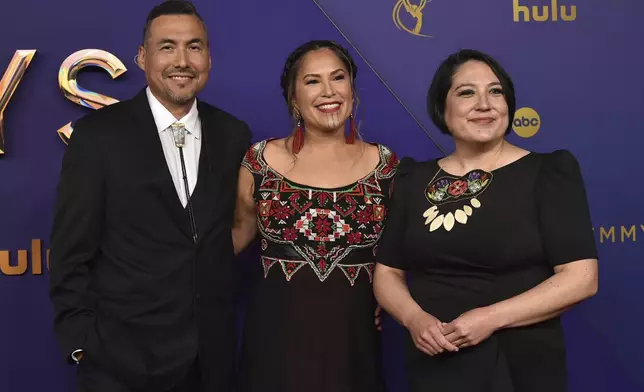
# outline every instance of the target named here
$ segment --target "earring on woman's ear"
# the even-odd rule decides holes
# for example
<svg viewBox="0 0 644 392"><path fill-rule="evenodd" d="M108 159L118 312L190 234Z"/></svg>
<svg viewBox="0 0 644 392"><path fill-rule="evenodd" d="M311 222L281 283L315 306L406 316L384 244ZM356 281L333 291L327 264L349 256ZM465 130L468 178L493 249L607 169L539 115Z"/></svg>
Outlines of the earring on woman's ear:
<svg viewBox="0 0 644 392"><path fill-rule="evenodd" d="M292 152L295 154L299 153L303 145L304 139L304 133L300 116L298 114L297 119L297 124L295 133L293 139L292 148Z"/></svg>
<svg viewBox="0 0 644 392"><path fill-rule="evenodd" d="M350 114L350 129L349 134L346 139L346 143L349 144L353 144L356 138L357 132L357 131L353 114Z"/></svg>

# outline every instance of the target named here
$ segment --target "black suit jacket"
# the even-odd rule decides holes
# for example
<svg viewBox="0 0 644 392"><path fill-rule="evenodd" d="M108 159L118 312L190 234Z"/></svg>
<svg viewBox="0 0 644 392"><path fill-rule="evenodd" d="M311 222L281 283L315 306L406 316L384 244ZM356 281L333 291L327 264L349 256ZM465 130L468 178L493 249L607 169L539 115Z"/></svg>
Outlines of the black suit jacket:
<svg viewBox="0 0 644 392"><path fill-rule="evenodd" d="M234 256L231 233L238 172L243 155L249 147L251 135L246 124L221 110L200 101L198 107L202 128L202 140L197 183L191 197L199 236L198 244L193 243L188 212L180 202L165 159L161 143L144 89L135 98L108 106L84 117L77 122L63 160L51 240L50 269L50 293L55 313L55 331L67 359L77 347L85 350L81 365L86 361L131 387L167 387L180 379L198 356L204 377L204 391L229 391L234 362L235 342L232 265Z"/></svg>

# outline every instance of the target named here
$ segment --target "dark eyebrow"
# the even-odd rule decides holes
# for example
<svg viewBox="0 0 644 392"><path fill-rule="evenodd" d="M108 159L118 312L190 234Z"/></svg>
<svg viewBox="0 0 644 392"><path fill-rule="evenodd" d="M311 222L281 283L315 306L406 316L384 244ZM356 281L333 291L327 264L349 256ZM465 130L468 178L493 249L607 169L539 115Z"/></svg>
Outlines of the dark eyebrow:
<svg viewBox="0 0 644 392"><path fill-rule="evenodd" d="M162 46L166 44L176 44L176 41L175 41L171 39L165 38L167 39L161 39L157 44L158 46Z"/></svg>
<svg viewBox="0 0 644 392"><path fill-rule="evenodd" d="M315 74L311 73L303 76L303 80L304 79L308 77L320 77L320 75L319 74ZM331 76L332 75L336 74L340 72L346 72L344 69L340 68L331 72Z"/></svg>
<svg viewBox="0 0 644 392"><path fill-rule="evenodd" d="M471 83L464 83L459 85L453 90L457 90L464 87L475 87L475 85ZM489 87L497 85L501 85L501 83L499 82L491 82L493 83L489 83L488 86Z"/></svg>
<svg viewBox="0 0 644 392"><path fill-rule="evenodd" d="M175 45L178 43L174 40L169 38L163 38L165 39L161 39L158 44L160 46L167 44L171 44ZM188 45L196 43L203 44L204 42L202 39L198 38L193 38L195 39L191 39L188 43Z"/></svg>

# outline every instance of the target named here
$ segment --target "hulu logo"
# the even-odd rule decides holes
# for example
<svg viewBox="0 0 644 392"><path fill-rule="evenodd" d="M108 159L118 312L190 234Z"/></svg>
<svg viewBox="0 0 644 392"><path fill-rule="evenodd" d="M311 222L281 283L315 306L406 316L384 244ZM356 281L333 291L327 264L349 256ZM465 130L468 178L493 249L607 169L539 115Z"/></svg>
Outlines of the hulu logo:
<svg viewBox="0 0 644 392"><path fill-rule="evenodd" d="M537 22L556 21L560 20L565 21L572 21L576 20L576 12L577 10L575 5L566 6L564 5L558 6L558 0L551 0L551 5L535 6L520 5L518 0L513 0L513 18L514 22L520 22L522 17L523 22L529 22L533 20Z"/></svg>

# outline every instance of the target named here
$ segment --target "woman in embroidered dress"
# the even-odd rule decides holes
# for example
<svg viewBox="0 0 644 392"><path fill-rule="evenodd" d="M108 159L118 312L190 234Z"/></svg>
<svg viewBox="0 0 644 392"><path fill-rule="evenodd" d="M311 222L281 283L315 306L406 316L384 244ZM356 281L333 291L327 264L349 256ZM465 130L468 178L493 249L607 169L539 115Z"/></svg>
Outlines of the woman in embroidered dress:
<svg viewBox="0 0 644 392"><path fill-rule="evenodd" d="M406 366L412 391L488 392L558 392L566 390L566 365L564 341L559 315L577 303L595 294L598 288L597 255L582 176L577 161L568 151L560 150L550 153L530 152L510 144L504 138L510 131L515 109L514 89L510 78L494 59L478 51L463 50L447 58L436 72L428 96L428 108L433 121L440 130L453 136L456 150L447 157L419 163L408 158L401 160L394 183L387 228L381 240L374 284L375 294L381 306L409 330Z"/></svg>
<svg viewBox="0 0 644 392"><path fill-rule="evenodd" d="M242 251L259 233L261 241L261 261L264 273L246 318L241 364L241 390L245 392L375 392L383 390L377 350L378 338L374 317L376 306L372 285L376 246L384 226L389 185L399 161L386 146L366 143L358 137L354 119L356 66L346 49L330 41L312 41L301 46L288 57L281 80L283 93L296 130L286 139L264 140L253 145L244 158L240 172L233 238L236 252Z"/></svg>

